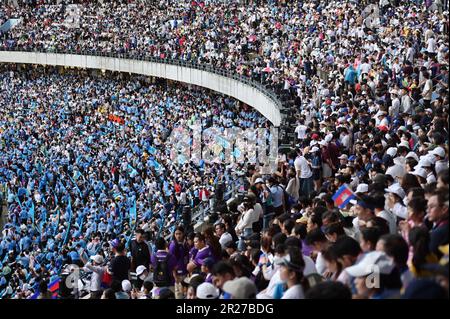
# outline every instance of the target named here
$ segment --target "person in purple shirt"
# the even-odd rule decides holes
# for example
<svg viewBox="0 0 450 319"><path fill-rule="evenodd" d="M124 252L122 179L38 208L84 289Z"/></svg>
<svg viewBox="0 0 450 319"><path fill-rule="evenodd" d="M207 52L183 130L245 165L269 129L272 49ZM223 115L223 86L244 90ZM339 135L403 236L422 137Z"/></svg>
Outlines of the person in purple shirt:
<svg viewBox="0 0 450 319"><path fill-rule="evenodd" d="M189 247L185 240L185 234L183 226L178 226L174 233L174 237L169 246L169 253L175 257L177 261L177 269L180 271L182 275L186 275L187 271L186 267L189 261Z"/></svg>
<svg viewBox="0 0 450 319"><path fill-rule="evenodd" d="M200 268L203 262L203 260L209 257L213 258L213 254L209 246L207 245L206 244L206 240L203 234L199 233L198 232L195 236L194 241L194 246L197 250L196 254L194 255L188 264L187 267L188 272L191 273L195 270Z"/></svg>
<svg viewBox="0 0 450 319"><path fill-rule="evenodd" d="M215 264L216 263L214 259L210 257L203 259L203 261L201 267L201 271L204 275L205 273L205 282L207 282L212 283L213 281L212 269Z"/></svg>
<svg viewBox="0 0 450 319"><path fill-rule="evenodd" d="M153 276L154 282L156 286L161 287L173 286L175 282L175 273L177 269L177 259L172 254L167 251L167 241L163 238L160 237L155 240L156 253L152 254L151 259L151 264L154 272Z"/></svg>

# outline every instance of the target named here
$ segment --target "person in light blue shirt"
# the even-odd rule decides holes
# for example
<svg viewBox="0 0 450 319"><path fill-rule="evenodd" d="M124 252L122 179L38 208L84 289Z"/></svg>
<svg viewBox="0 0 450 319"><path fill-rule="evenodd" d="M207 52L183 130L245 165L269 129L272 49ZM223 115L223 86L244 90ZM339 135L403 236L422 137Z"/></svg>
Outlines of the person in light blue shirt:
<svg viewBox="0 0 450 319"><path fill-rule="evenodd" d="M344 75L344 79L345 83L351 86L354 86L357 77L357 73L352 64L351 63L345 71Z"/></svg>

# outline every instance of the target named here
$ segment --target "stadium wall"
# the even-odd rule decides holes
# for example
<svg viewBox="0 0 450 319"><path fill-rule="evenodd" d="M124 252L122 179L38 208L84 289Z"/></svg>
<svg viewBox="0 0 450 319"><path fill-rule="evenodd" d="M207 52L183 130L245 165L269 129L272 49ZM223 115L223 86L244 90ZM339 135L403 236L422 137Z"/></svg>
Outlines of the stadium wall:
<svg viewBox="0 0 450 319"><path fill-rule="evenodd" d="M29 52L13 51L0 51L0 63L18 63L72 67L96 69L132 73L163 78L187 83L210 89L232 97L245 103L256 109L272 123L275 127L279 127L281 123L281 117L280 108L275 101L259 88L249 83L245 83L239 80L212 72L188 66L134 59L121 58L106 56L86 55L59 53Z"/></svg>

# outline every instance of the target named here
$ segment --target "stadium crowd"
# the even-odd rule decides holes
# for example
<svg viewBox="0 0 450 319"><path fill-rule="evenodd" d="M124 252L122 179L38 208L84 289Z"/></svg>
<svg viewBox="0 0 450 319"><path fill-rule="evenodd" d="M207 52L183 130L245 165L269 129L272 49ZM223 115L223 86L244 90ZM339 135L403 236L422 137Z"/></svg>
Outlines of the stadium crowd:
<svg viewBox="0 0 450 319"><path fill-rule="evenodd" d="M19 9L4 8L3 16L22 16L23 22L1 37L3 49L111 52L193 61L235 71L289 93L295 101L296 134L295 149L278 157L278 170L264 177L255 163L246 163L247 183L245 194L212 211L200 233L170 213L179 200L179 189L185 190L200 174L194 166L181 171L164 158L164 130L180 119L197 112L198 103L190 103L192 97L201 101L212 93L168 89L102 79L52 74L46 78L7 72L2 73L2 119L0 176L8 182L9 224L3 232L0 254L3 266L0 288L4 288L3 298L23 298L39 293L39 298L49 298L48 285L65 264L77 264L92 273L88 288L91 298L162 298L272 298L276 299L325 298L448 298L448 9L446 1L380 1L379 16L367 15L364 4L356 1L274 1L242 5L237 1L181 1L170 7L130 1L111 4L83 4L75 29L64 23L67 17L63 5L36 5ZM105 116L98 110L106 102L121 107L111 97L130 94L125 104L132 104L121 113L131 125L112 125L113 131L101 129ZM167 174L156 175L143 152L150 140L159 147L153 158L165 165ZM135 228L128 221L136 198L138 221ZM221 168L205 164L204 170L216 177ZM168 96L190 94L176 103L167 104ZM261 118L243 114L257 125L266 125ZM233 101L218 103L218 114L229 114L221 109ZM378 285L368 285L374 272L378 275ZM57 87L71 87L67 98ZM168 242L161 229L174 234ZM201 201L201 192L190 196ZM199 187L209 178L200 177ZM76 110L75 114L65 115L66 110ZM169 197L160 199L158 191ZM41 99L35 106L30 100Z"/></svg>

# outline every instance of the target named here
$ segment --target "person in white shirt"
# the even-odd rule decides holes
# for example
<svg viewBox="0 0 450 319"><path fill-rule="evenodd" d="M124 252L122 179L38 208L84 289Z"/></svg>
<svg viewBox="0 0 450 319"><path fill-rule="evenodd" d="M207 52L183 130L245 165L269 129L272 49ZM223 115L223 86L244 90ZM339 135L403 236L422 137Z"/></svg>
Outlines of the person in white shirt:
<svg viewBox="0 0 450 319"><path fill-rule="evenodd" d="M304 121L305 120L301 119L299 125L296 127L295 132L297 135L298 140L300 141L306 138L306 132L308 128L305 124L304 126Z"/></svg>
<svg viewBox="0 0 450 319"><path fill-rule="evenodd" d="M432 54L436 53L436 41L433 34L429 39L428 39L426 43L427 43L427 52Z"/></svg>
<svg viewBox="0 0 450 319"><path fill-rule="evenodd" d="M376 125L379 126L384 126L389 128L389 122L387 118L386 117L386 112L384 111L379 111L376 115Z"/></svg>
<svg viewBox="0 0 450 319"><path fill-rule="evenodd" d="M92 262L86 262L82 256L85 254L80 254L80 257L85 264L84 269L92 272L91 279L89 283L90 299L100 299L102 294L102 290L101 285L104 272L104 267L100 265L102 265L104 260L101 255L95 255L91 257Z"/></svg>
<svg viewBox="0 0 450 319"><path fill-rule="evenodd" d="M254 210L254 206L252 202L247 198L240 206L238 209L242 210L242 213L237 224L235 228L236 233L239 237L239 245L238 249L241 251L245 251L245 238L253 233L253 223L259 220L259 213Z"/></svg>
<svg viewBox="0 0 450 319"><path fill-rule="evenodd" d="M412 109L411 106L411 99L407 92L407 90L403 88L400 92L401 100L401 108L400 108L403 113L411 114Z"/></svg>
<svg viewBox="0 0 450 319"><path fill-rule="evenodd" d="M435 156L436 161L435 162L435 171L438 176L440 172L445 170L449 168L449 164L448 161L445 160L446 153L443 147L437 147L428 153L432 154L431 155Z"/></svg>
<svg viewBox="0 0 450 319"><path fill-rule="evenodd" d="M386 202L387 206L393 214L402 219L406 219L408 218L408 214L407 209L403 202L404 197L406 196L404 191L398 183L392 185L387 189L386 190L388 194L387 195Z"/></svg>
<svg viewBox="0 0 450 319"><path fill-rule="evenodd" d="M350 148L351 142L350 137L351 137L349 133L348 135L348 131L347 128L343 128L340 136L340 140L343 148L348 151Z"/></svg>
<svg viewBox="0 0 450 319"><path fill-rule="evenodd" d="M305 299L304 292L301 282L304 276L303 274L305 267L305 263L299 250L291 249L288 255L284 256L282 260L279 262L280 266L280 279L285 285L287 289L283 294L282 299Z"/></svg>
<svg viewBox="0 0 450 319"><path fill-rule="evenodd" d="M426 71L423 75L425 83L423 89L422 93L422 97L424 102L424 106L427 107L429 107L431 102L433 90L433 83L431 79L430 78L430 74L427 72Z"/></svg>
<svg viewBox="0 0 450 319"><path fill-rule="evenodd" d="M415 49L411 46L409 47L408 48L406 54L406 60L412 63L411 64L415 63L414 62Z"/></svg>
<svg viewBox="0 0 450 319"><path fill-rule="evenodd" d="M392 101L391 106L389 109L389 115L392 117L396 117L399 115L401 103L397 93L396 91L392 91L391 94Z"/></svg>
<svg viewBox="0 0 450 319"><path fill-rule="evenodd" d="M298 151L298 155L294 162L294 166L298 176L299 176L300 180L300 190L302 195L309 196L313 189L313 185L312 176L313 175L310 164L302 154L301 151Z"/></svg>

